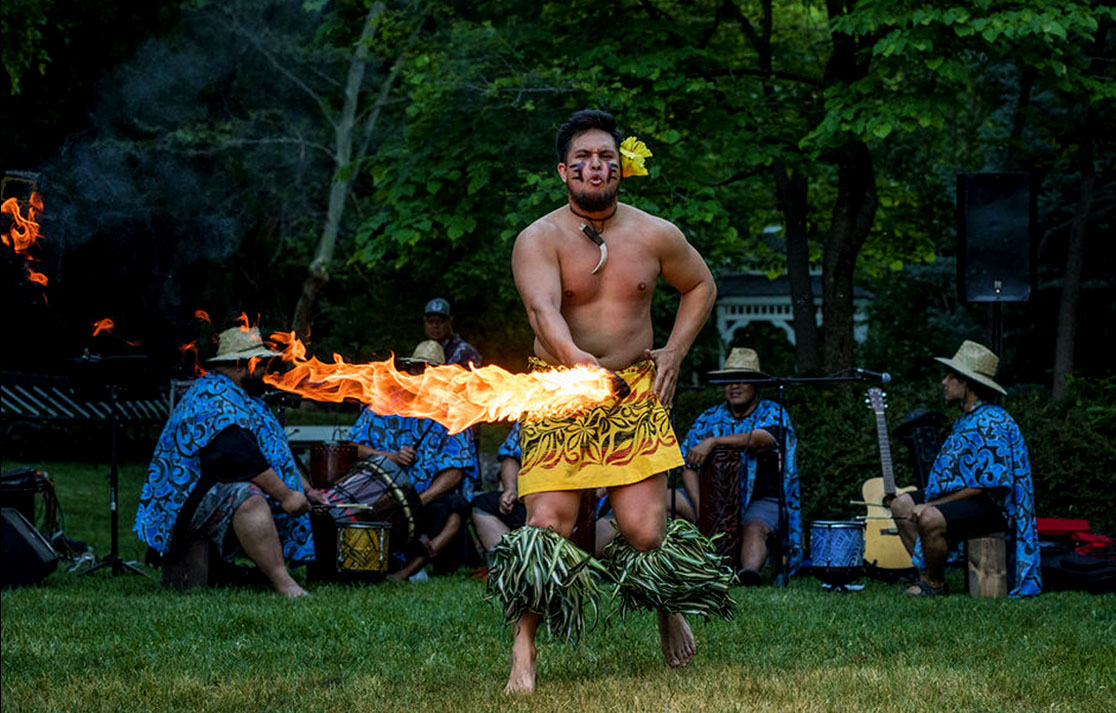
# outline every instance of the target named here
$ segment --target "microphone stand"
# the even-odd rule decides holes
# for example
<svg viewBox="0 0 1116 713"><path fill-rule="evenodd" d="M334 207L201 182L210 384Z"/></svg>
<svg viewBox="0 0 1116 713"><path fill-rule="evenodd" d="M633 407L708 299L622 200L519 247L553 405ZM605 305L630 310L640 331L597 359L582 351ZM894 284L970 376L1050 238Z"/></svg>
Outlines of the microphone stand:
<svg viewBox="0 0 1116 713"><path fill-rule="evenodd" d="M118 466L116 438L118 418L117 385L110 383L107 387L109 396L110 414L110 471L109 475L110 485L110 515L111 527L110 554L82 574L87 575L103 567L111 567L112 574L116 576L128 571L146 576L144 572L129 562L125 561L119 556L118 543L119 538L118 531L119 514L118 509Z"/></svg>
<svg viewBox="0 0 1116 713"><path fill-rule="evenodd" d="M777 404L779 408L779 423L780 437L777 479L778 485L778 535L775 539L770 557L772 565L773 585L786 588L789 576L783 563L784 541L789 538L785 480L787 431L783 420L785 413L783 406L786 384L820 384L867 380L866 376L861 374L843 375L838 374L824 377L763 377L741 378L725 375L709 378L709 384L749 383L757 386L770 385L777 386Z"/></svg>

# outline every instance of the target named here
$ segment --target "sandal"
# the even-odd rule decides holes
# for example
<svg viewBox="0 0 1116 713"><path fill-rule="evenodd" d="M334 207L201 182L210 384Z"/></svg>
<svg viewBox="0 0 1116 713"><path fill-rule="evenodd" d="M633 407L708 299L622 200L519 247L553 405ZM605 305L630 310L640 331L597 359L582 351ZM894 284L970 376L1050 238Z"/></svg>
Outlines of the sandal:
<svg viewBox="0 0 1116 713"><path fill-rule="evenodd" d="M948 595L948 584L944 583L939 587L935 587L924 580L920 578L911 589L904 591L904 595L919 597L927 597L944 596Z"/></svg>
<svg viewBox="0 0 1116 713"><path fill-rule="evenodd" d="M736 574L736 578L740 585L746 587L755 587L763 584L763 580L761 575L758 571L751 569L745 569L741 568Z"/></svg>

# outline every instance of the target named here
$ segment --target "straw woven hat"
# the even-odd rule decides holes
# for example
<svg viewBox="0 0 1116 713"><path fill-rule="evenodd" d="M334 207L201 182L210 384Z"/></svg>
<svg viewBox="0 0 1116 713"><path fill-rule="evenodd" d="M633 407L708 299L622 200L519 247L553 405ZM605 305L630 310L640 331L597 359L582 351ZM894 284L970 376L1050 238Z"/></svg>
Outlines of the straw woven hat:
<svg viewBox="0 0 1116 713"><path fill-rule="evenodd" d="M952 359L941 357L933 357L938 361L968 378L1003 394L1007 391L994 380L999 360L998 356L982 345L972 341L966 340L961 345Z"/></svg>
<svg viewBox="0 0 1116 713"><path fill-rule="evenodd" d="M217 352L215 356L209 359L209 363L237 361L249 359L253 357L271 357L280 356L280 354L267 348L263 343L258 327L247 329L235 326L220 333Z"/></svg>
<svg viewBox="0 0 1116 713"><path fill-rule="evenodd" d="M725 362L721 370L709 372L709 376L769 377L761 369L758 355L756 351L750 348L733 348Z"/></svg>
<svg viewBox="0 0 1116 713"><path fill-rule="evenodd" d="M398 361L405 366L420 363L431 365L441 365L445 363L445 357L443 348L437 341L431 340L426 340L418 344L410 357L400 358Z"/></svg>

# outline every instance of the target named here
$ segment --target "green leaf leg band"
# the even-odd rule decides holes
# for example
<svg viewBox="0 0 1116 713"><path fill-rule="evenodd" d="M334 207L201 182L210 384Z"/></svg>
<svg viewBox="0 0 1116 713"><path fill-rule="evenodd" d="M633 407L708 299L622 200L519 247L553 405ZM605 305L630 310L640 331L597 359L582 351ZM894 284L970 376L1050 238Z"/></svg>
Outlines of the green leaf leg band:
<svg viewBox="0 0 1116 713"><path fill-rule="evenodd" d="M541 615L550 634L576 643L586 627L586 613L592 617L588 628L595 626L599 617L601 595L597 577L609 576L601 564L551 529L526 526L507 533L491 551L491 561L487 584L486 600L500 602L506 623L515 624L526 611Z"/></svg>
<svg viewBox="0 0 1116 713"><path fill-rule="evenodd" d="M618 613L622 618L629 612L640 609L662 609L669 612L708 617L715 615L728 619L733 617L735 603L727 594L734 577L732 570L716 552L710 539L705 537L689 522L677 519L669 522L664 540L658 547L645 552L636 550L620 536L613 538L604 551L604 558L617 583Z"/></svg>

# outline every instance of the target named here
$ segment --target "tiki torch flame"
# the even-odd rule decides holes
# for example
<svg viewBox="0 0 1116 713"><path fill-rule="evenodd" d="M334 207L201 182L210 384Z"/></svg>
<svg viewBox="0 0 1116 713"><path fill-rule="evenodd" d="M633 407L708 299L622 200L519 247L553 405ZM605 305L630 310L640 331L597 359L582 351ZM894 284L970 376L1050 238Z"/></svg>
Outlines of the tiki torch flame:
<svg viewBox="0 0 1116 713"><path fill-rule="evenodd" d="M335 402L353 399L365 404L375 413L428 418L441 423L452 433L458 433L477 423L516 419L525 414L538 417L561 417L574 415L624 392L613 373L599 368L584 366L547 371L516 374L494 365L468 369L458 365L429 366L418 375L398 371L391 360L361 364L347 363L336 353L331 364L306 355L306 346L292 333L272 333L273 347L294 367L286 373L265 375L265 381L275 387L313 400Z"/></svg>
<svg viewBox="0 0 1116 713"><path fill-rule="evenodd" d="M32 191L27 202L26 217L21 210L18 200L13 197L6 200L0 205L0 214L5 214L11 217L11 226L4 232L0 233L0 240L17 254L21 254L28 261L27 274L29 280L44 287L49 283L46 275L29 267L34 261L28 253L39 237L38 215L43 211L43 204L40 194Z"/></svg>

